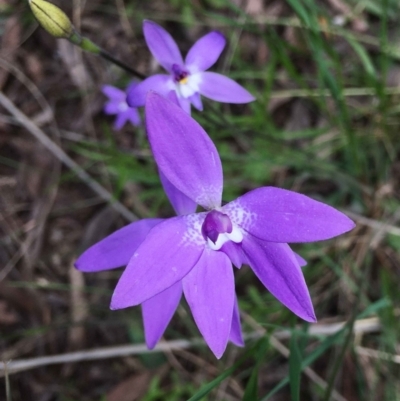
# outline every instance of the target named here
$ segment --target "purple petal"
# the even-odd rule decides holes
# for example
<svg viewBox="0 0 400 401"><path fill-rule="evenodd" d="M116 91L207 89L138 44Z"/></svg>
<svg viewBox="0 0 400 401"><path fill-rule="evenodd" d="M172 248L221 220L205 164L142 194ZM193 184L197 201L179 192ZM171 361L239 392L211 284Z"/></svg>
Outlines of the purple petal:
<svg viewBox="0 0 400 401"><path fill-rule="evenodd" d="M128 120L133 126L137 126L140 125L140 116L138 110L135 108L128 108L128 109L119 113L114 124L114 128L117 130L121 129L125 124Z"/></svg>
<svg viewBox="0 0 400 401"><path fill-rule="evenodd" d="M120 130L126 123L129 119L129 114L126 112L129 110L125 110L125 111L118 113L113 126L115 130Z"/></svg>
<svg viewBox="0 0 400 401"><path fill-rule="evenodd" d="M146 344L149 349L153 349L154 347L160 339L169 323L180 301L182 293L182 283L180 281L167 289L142 303L142 312L145 334Z"/></svg>
<svg viewBox="0 0 400 401"><path fill-rule="evenodd" d="M106 103L103 110L105 114L110 115L114 115L119 113L120 111L120 101L110 101Z"/></svg>
<svg viewBox="0 0 400 401"><path fill-rule="evenodd" d="M205 35L195 42L195 43L191 48L188 53L185 60L185 64L191 73L195 73L200 71L204 71L210 68L216 62L224 48L226 43L224 36L218 31L214 31Z"/></svg>
<svg viewBox="0 0 400 401"><path fill-rule="evenodd" d="M229 215L234 222L253 235L266 241L286 243L301 242L308 242L328 239L344 233L354 228L355 224L346 215L327 205L292 191L271 187L262 187L249 192L223 207L223 211Z"/></svg>
<svg viewBox="0 0 400 401"><path fill-rule="evenodd" d="M212 72L201 72L201 80L199 83L199 90L200 94L211 99L219 102L234 103L247 103L255 100L254 96L249 93L246 89L233 80L223 75Z"/></svg>
<svg viewBox="0 0 400 401"><path fill-rule="evenodd" d="M293 253L287 244L273 243L259 240L259 239L248 234L244 238L242 244L243 250L247 257L251 267L257 276L264 285L277 299L294 313L303 319L309 322L315 322L316 320L310 296L303 275L302 271Z"/></svg>
<svg viewBox="0 0 400 401"><path fill-rule="evenodd" d="M182 215L191 214L195 212L197 208L196 202L194 202L175 187L174 187L160 171L159 173L161 182L165 192L167 195L177 215Z"/></svg>
<svg viewBox="0 0 400 401"><path fill-rule="evenodd" d="M303 267L307 265L307 261L298 254L294 252L293 252L297 262L301 268L302 267Z"/></svg>
<svg viewBox="0 0 400 401"><path fill-rule="evenodd" d="M244 347L244 341L241 328L240 317L239 309L238 304L237 297L235 297L234 307L232 319L232 324L229 339L232 343L240 347Z"/></svg>
<svg viewBox="0 0 400 401"><path fill-rule="evenodd" d="M127 118L130 122L131 124L135 126L139 126L141 121L140 120L140 116L138 110L135 108L130 108L124 112L127 114Z"/></svg>
<svg viewBox="0 0 400 401"><path fill-rule="evenodd" d="M233 270L230 262L227 256L223 253L206 249L199 260L196 265L187 276L183 279L183 288L186 299L191 309L195 321L206 342L217 358L221 357L225 350L231 330L234 304L234 283Z"/></svg>
<svg viewBox="0 0 400 401"><path fill-rule="evenodd" d="M178 98L177 94L175 90L171 90L166 96L168 100L169 100L176 105L180 107L179 99Z"/></svg>
<svg viewBox="0 0 400 401"><path fill-rule="evenodd" d="M104 85L103 87L102 85L102 90L103 94L110 98L111 100L120 101L124 100L126 96L126 95L125 91L122 90L110 85Z"/></svg>
<svg viewBox="0 0 400 401"><path fill-rule="evenodd" d="M207 209L212 209L221 205L222 191L222 168L219 156L214 144L200 125L180 108L168 100L151 91L147 97L145 110L147 131L153 154L160 170L173 185L196 203Z"/></svg>
<svg viewBox="0 0 400 401"><path fill-rule="evenodd" d="M170 91L174 89L174 85L170 76L161 74L156 74L146 79L137 85L132 88L128 89L126 97L126 101L130 107L141 107L145 105L146 96L149 91L154 91L165 97L167 97Z"/></svg>
<svg viewBox="0 0 400 401"><path fill-rule="evenodd" d="M196 231L195 227L205 217L203 212L198 214L175 217L167 220L152 229L146 239L133 254L116 287L111 302L111 309L120 309L139 304L168 288L183 278L196 264L204 249L204 241L199 230Z"/></svg>
<svg viewBox="0 0 400 401"><path fill-rule="evenodd" d="M130 91L134 89L134 88L140 84L140 81L132 81L127 87L125 93L125 97L129 90Z"/></svg>
<svg viewBox="0 0 400 401"><path fill-rule="evenodd" d="M240 268L243 264L247 263L247 260L244 255L242 249L241 244L235 243L232 241L228 241L222 246L221 251L225 253L229 258L234 266L238 268Z"/></svg>
<svg viewBox="0 0 400 401"><path fill-rule="evenodd" d="M76 268L84 272L93 272L111 269L127 265L130 259L140 245L145 239L152 228L164 221L163 219L144 219L132 223L120 229L89 248L79 257L75 264Z"/></svg>
<svg viewBox="0 0 400 401"><path fill-rule="evenodd" d="M188 115L191 115L191 104L189 99L180 96L179 98L178 96L178 100L180 108L184 110Z"/></svg>
<svg viewBox="0 0 400 401"><path fill-rule="evenodd" d="M190 101L197 110L201 111L203 110L203 106L200 94L198 93L196 93L189 98Z"/></svg>
<svg viewBox="0 0 400 401"><path fill-rule="evenodd" d="M146 42L151 52L157 61L169 72L171 72L173 64L183 65L183 60L177 44L169 33L159 25L153 21L145 20L143 24L143 30Z"/></svg>

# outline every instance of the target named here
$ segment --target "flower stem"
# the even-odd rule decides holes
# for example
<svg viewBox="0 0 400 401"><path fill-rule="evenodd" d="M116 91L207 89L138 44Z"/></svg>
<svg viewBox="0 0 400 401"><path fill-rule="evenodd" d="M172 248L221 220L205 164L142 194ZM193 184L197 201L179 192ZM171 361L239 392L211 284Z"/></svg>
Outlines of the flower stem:
<svg viewBox="0 0 400 401"><path fill-rule="evenodd" d="M68 39L70 42L79 47L83 50L88 52L94 54L98 55L125 70L140 79L145 79L146 77L145 75L140 73L114 57L89 39L80 35L75 29L72 34Z"/></svg>

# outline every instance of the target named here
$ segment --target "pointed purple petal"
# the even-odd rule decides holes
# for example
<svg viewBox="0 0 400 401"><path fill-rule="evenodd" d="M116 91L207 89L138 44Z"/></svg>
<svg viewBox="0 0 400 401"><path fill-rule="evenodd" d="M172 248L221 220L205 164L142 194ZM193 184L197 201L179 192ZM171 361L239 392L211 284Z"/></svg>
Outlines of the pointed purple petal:
<svg viewBox="0 0 400 401"><path fill-rule="evenodd" d="M130 109L126 111L128 118L132 125L137 126L139 126L141 122L139 113L137 109L135 108L130 108Z"/></svg>
<svg viewBox="0 0 400 401"><path fill-rule="evenodd" d="M196 93L189 98L190 101L197 110L201 111L203 110L203 106L200 94L198 93Z"/></svg>
<svg viewBox="0 0 400 401"><path fill-rule="evenodd" d="M102 85L102 90L103 94L110 98L112 100L114 100L119 101L124 100L126 95L124 91L120 89L110 85L104 85L103 87Z"/></svg>
<svg viewBox="0 0 400 401"><path fill-rule="evenodd" d="M200 259L192 270L183 280L183 288L186 299L189 305L196 323L206 342L217 358L220 358L224 352L228 341L231 329L234 304L234 283L233 270L230 262L227 256L223 253L206 249Z"/></svg>
<svg viewBox="0 0 400 401"><path fill-rule="evenodd" d="M237 297L235 297L234 307L232 319L232 324L229 339L232 343L240 347L244 347L244 341L241 328L240 317L239 309L238 304Z"/></svg>
<svg viewBox="0 0 400 401"><path fill-rule="evenodd" d="M110 101L106 103L103 110L105 114L110 115L114 115L119 113L120 109L120 102L118 101Z"/></svg>
<svg viewBox="0 0 400 401"><path fill-rule="evenodd" d="M129 90L130 91L134 89L134 88L140 84L140 82L138 81L132 81L127 87L125 93L125 97Z"/></svg>
<svg viewBox="0 0 400 401"><path fill-rule="evenodd" d="M146 42L152 54L159 63L169 72L171 72L173 64L183 65L183 60L177 44L169 33L159 25L153 21L145 20L143 24L143 30Z"/></svg>
<svg viewBox="0 0 400 401"><path fill-rule="evenodd" d="M212 72L201 72L201 80L199 83L199 90L200 94L211 99L219 102L232 103L238 103L238 104L251 102L255 100L254 96L243 87L233 80L223 75Z"/></svg>
<svg viewBox="0 0 400 401"><path fill-rule="evenodd" d="M259 240L259 239L248 234L244 238L242 243L243 249L249 261L251 267L257 276L264 285L277 299L294 313L303 319L309 322L315 322L316 320L310 296L303 275L302 271L293 253L287 244L273 243Z"/></svg>
<svg viewBox="0 0 400 401"><path fill-rule="evenodd" d="M180 301L182 293L182 283L181 280L167 289L142 303L142 312L145 334L146 344L149 349L153 349L154 347L160 339L169 323Z"/></svg>
<svg viewBox="0 0 400 401"><path fill-rule="evenodd" d="M120 112L119 113L114 124L114 128L117 130L121 129L126 123L127 121L131 122L133 126L137 126L140 125L140 116L137 109L135 108L128 108L127 110Z"/></svg>
<svg viewBox="0 0 400 401"><path fill-rule="evenodd" d="M165 97L167 97L170 91L174 89L174 85L170 76L161 74L156 74L146 79L134 87L127 90L126 101L130 107L141 107L145 105L146 94L150 91L154 91Z"/></svg>
<svg viewBox="0 0 400 401"><path fill-rule="evenodd" d="M176 90L172 90L167 94L166 98L176 105L180 107L180 105L179 100L177 95Z"/></svg>
<svg viewBox="0 0 400 401"><path fill-rule="evenodd" d="M76 268L84 272L93 272L111 269L127 265L130 259L140 245L145 239L152 228L164 221L164 219L144 219L132 223L118 230L86 250L77 260L75 264Z"/></svg>
<svg viewBox="0 0 400 401"><path fill-rule="evenodd" d="M230 259L232 263L235 267L239 268L244 264L245 264L247 260L244 255L242 249L241 244L235 243L232 241L228 241L222 246L221 251L225 253Z"/></svg>
<svg viewBox="0 0 400 401"><path fill-rule="evenodd" d="M218 31L214 31L205 35L198 40L194 44L189 51L186 57L185 62L186 66L192 74L200 71L204 71L210 68L216 62L224 48L226 43L224 36Z"/></svg>
<svg viewBox="0 0 400 401"><path fill-rule="evenodd" d="M214 144L199 124L184 111L168 100L151 91L147 97L145 110L147 131L153 154L160 170L173 185L196 203L208 209L220 206L222 195L222 168L219 156Z"/></svg>
<svg viewBox="0 0 400 401"><path fill-rule="evenodd" d="M119 130L125 125L129 118L129 115L125 112L119 112L117 116L113 125L113 126L115 130Z"/></svg>
<svg viewBox="0 0 400 401"><path fill-rule="evenodd" d="M178 97L178 100L180 108L184 110L188 115L191 115L191 104L189 99L182 97Z"/></svg>
<svg viewBox="0 0 400 401"><path fill-rule="evenodd" d="M165 192L167 195L177 215L182 215L191 214L195 212L197 208L196 202L194 202L175 187L170 183L161 171L159 173L161 182Z"/></svg>
<svg viewBox="0 0 400 401"><path fill-rule="evenodd" d="M303 267L307 265L307 261L298 254L294 252L293 252L298 264L299 264L300 267Z"/></svg>
<svg viewBox="0 0 400 401"><path fill-rule="evenodd" d="M167 220L152 229L146 239L133 254L116 287L111 302L111 309L120 309L139 304L168 288L186 276L196 263L204 250L205 242L200 233L200 229L196 229L204 219L204 213L175 217Z"/></svg>
<svg viewBox="0 0 400 401"><path fill-rule="evenodd" d="M354 228L355 224L345 215L332 207L292 191L271 187L262 187L249 192L223 207L224 213L228 214L234 222L255 236L266 241L286 243L301 242L310 242L328 239L344 233Z"/></svg>

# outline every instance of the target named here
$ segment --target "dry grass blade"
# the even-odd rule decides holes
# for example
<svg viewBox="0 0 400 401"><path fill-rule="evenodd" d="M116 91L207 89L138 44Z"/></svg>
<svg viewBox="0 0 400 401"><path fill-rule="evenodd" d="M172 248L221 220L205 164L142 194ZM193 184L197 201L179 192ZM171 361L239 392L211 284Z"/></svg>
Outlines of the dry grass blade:
<svg viewBox="0 0 400 401"><path fill-rule="evenodd" d="M56 157L65 165L71 169L75 174L103 199L111 204L114 209L116 210L129 221L137 220L137 217L118 201L114 200L112 195L103 187L99 184L84 170L59 147L23 113L0 91L0 104L5 108L37 139Z"/></svg>
<svg viewBox="0 0 400 401"><path fill-rule="evenodd" d="M391 362L398 364L400 364L400 355L395 355L385 352L367 348L360 346L356 346L355 349L356 353L360 355L376 359L378 359Z"/></svg>
<svg viewBox="0 0 400 401"><path fill-rule="evenodd" d="M7 366L6 364L5 371L5 375L6 393L6 400L8 401L12 401L11 395L11 391L9 379Z"/></svg>
<svg viewBox="0 0 400 401"><path fill-rule="evenodd" d="M83 347L85 336L85 330L84 326L78 324L85 321L88 315L88 306L84 294L85 283L83 273L74 267L72 262L69 269L69 277L71 284L71 319L74 324L69 330L69 342L72 349L78 349Z"/></svg>
<svg viewBox="0 0 400 401"><path fill-rule="evenodd" d="M196 338L191 340L177 340L159 343L153 350L149 350L145 344L125 345L95 349L86 351L75 352L36 358L23 359L0 364L0 376L3 376L7 365L9 373L15 373L40 367L50 365L84 361L106 359L131 355L187 349L192 347L205 344L204 339ZM357 321L354 325L353 330L355 334L364 334L380 330L379 322L377 318L368 318ZM312 326L309 335L331 335L341 330L347 322L340 322L331 324L317 324ZM257 331L244 335L245 339L256 339L265 335L265 330L257 324ZM274 332L275 340L290 338L292 332L285 330Z"/></svg>
<svg viewBox="0 0 400 401"><path fill-rule="evenodd" d="M400 236L400 228L392 225L362 216L347 210L343 210L343 212L347 214L347 215L358 223L376 230L380 233L380 235L383 233L389 233L393 235Z"/></svg>
<svg viewBox="0 0 400 401"><path fill-rule="evenodd" d="M149 350L145 344L130 345L126 345L94 349L89 351L82 351L36 358L23 359L6 363L0 363L0 375L4 377L6 366L9 374L32 369L44 366L84 361L106 359L118 357L125 357L129 355L134 355L158 352L162 352L183 349L205 343L200 339L195 339L190 341L186 340L177 340L158 344L153 350Z"/></svg>

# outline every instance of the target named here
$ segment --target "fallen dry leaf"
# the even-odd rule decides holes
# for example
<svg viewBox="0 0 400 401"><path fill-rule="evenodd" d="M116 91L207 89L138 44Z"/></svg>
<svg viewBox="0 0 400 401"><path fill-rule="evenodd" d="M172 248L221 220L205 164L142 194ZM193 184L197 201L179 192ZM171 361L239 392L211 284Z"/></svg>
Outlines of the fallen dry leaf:
<svg viewBox="0 0 400 401"><path fill-rule="evenodd" d="M121 382L108 393L106 397L106 401L133 401L141 399L146 393L152 377L149 372L144 372L146 373L136 374L131 376L125 380Z"/></svg>
<svg viewBox="0 0 400 401"><path fill-rule="evenodd" d="M12 325L18 322L19 318L15 311L12 311L9 306L5 301L1 300L0 301L0 325Z"/></svg>

